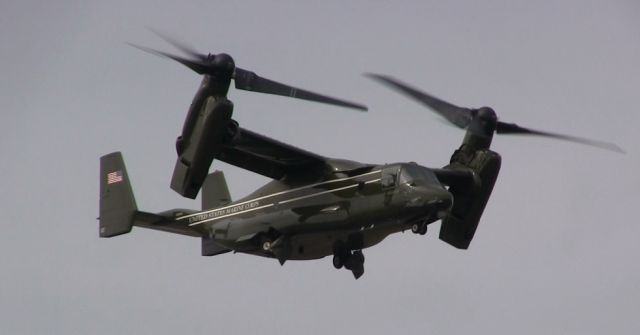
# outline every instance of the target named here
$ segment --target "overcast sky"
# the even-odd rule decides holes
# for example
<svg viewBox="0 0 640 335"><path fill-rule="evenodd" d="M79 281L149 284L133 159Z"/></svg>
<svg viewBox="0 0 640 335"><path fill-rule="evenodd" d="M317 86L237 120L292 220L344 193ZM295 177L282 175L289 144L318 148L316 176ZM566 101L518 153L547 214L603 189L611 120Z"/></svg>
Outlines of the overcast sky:
<svg viewBox="0 0 640 335"><path fill-rule="evenodd" d="M349 333L354 334L636 334L640 328L640 226L636 217L640 191L638 144L640 69L640 6L637 1L324 1L302 1L0 1L0 152L2 156L0 190L0 332L4 334L295 334ZM201 78L180 64L139 52L124 43L131 42L168 51L175 51L145 27L159 28L205 52L231 54L239 66L274 80L368 104L369 113L231 89L228 96L235 104L234 116L242 126L323 155L375 163L410 161L433 167L444 166L464 135L419 105L362 76L365 71L392 75L458 105L470 107L493 106L501 120L540 129L590 137L617 143L628 152L624 155L579 145L535 138L497 136L492 147L504 157L501 174L470 249L462 252L438 240L439 222L425 236L398 233L366 251L366 274L356 282L349 272L333 270L331 259L280 264L275 260L239 254L201 257L199 239L134 228L131 234L111 239L98 239L98 158L117 149L124 154L140 209L156 211L179 207L199 208L200 202L182 198L168 187L175 160L174 142ZM269 180L218 162L213 167L225 171L233 198L240 198Z"/></svg>

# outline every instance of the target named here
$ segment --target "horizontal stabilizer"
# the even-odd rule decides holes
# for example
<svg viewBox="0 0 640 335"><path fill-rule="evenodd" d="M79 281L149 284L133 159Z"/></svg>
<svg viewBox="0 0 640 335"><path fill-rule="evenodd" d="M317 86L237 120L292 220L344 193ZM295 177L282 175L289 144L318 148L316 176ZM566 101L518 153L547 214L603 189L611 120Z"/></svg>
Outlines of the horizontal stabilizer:
<svg viewBox="0 0 640 335"><path fill-rule="evenodd" d="M175 220L178 216L193 212L185 209L175 209L156 214L138 210L121 152L115 152L104 156L100 160L100 176L99 233L100 237L112 237L130 232L133 226L196 237L201 237L204 233L188 225L188 222Z"/></svg>

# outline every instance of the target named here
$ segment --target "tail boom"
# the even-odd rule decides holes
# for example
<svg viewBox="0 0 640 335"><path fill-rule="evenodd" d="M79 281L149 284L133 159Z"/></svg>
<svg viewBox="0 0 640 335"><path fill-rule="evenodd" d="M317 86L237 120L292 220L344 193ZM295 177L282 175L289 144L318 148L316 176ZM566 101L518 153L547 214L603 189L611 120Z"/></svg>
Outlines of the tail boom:
<svg viewBox="0 0 640 335"><path fill-rule="evenodd" d="M175 220L177 213L190 212L186 210L174 210L156 214L140 211L139 212L121 152L114 152L100 157L100 190L99 213L99 236L105 238L126 234L130 232L134 226L191 236L198 237L203 236L202 232L190 227L186 224Z"/></svg>

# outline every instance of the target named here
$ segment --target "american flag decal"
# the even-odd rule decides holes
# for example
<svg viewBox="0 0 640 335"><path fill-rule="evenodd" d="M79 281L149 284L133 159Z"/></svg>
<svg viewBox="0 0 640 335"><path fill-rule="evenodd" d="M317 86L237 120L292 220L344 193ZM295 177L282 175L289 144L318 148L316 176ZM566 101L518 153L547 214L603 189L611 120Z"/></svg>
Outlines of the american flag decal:
<svg viewBox="0 0 640 335"><path fill-rule="evenodd" d="M107 184L111 184L118 183L123 181L123 175L121 170L119 170L107 174Z"/></svg>

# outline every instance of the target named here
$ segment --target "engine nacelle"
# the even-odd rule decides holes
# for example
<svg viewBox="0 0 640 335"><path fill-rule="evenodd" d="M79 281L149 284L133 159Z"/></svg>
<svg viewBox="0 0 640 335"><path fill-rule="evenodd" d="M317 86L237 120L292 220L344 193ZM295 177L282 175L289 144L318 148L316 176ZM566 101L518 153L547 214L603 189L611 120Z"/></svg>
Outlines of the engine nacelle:
<svg viewBox="0 0 640 335"><path fill-rule="evenodd" d="M177 144L178 156L171 182L171 188L180 194L191 199L196 197L208 173L211 164L214 158L220 151L228 131L233 109L233 104L225 98L208 97L205 102L187 138L179 138Z"/></svg>
<svg viewBox="0 0 640 335"><path fill-rule="evenodd" d="M501 165L501 158L499 154L490 150L472 150L464 145L451 157L451 164L445 168L455 170L471 170L478 178L481 183L468 183L456 185L451 185L449 191L454 195L454 205L450 213L442 222L439 238L457 248L467 250L472 240L497 178Z"/></svg>

